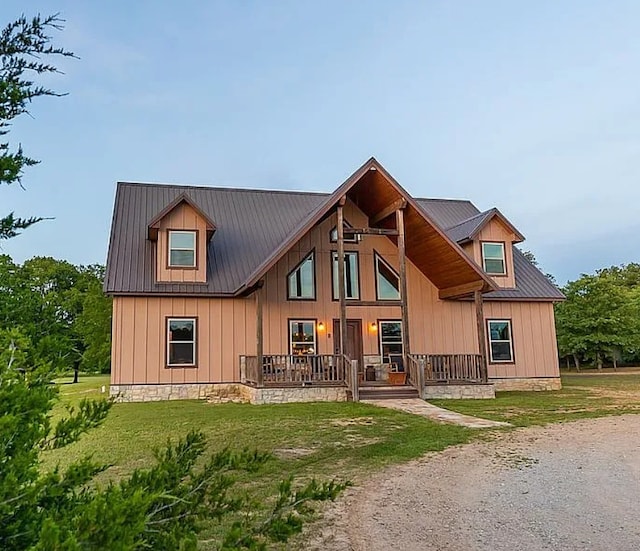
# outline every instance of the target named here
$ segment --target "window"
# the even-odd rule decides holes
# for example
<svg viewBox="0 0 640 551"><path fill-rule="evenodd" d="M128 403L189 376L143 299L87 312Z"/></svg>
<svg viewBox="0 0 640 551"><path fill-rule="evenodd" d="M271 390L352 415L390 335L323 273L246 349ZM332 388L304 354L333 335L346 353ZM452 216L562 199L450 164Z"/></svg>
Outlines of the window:
<svg viewBox="0 0 640 551"><path fill-rule="evenodd" d="M311 300L315 299L315 271L314 252L312 252L300 262L288 276L288 299L307 299Z"/></svg>
<svg viewBox="0 0 640 551"><path fill-rule="evenodd" d="M393 270L381 257L376 254L375 257L376 279L376 291L378 300L400 300L399 281L399 277Z"/></svg>
<svg viewBox="0 0 640 551"><path fill-rule="evenodd" d="M386 363L390 362L390 355L403 355L402 334L402 323L398 320L393 321L379 321L379 326L380 350L383 362Z"/></svg>
<svg viewBox="0 0 640 551"><path fill-rule="evenodd" d="M359 243L359 235L355 234L349 234L344 236L344 243ZM338 238L337 231L337 226L332 228L330 232L329 238L331 243L337 243ZM351 224L345 220L343 223L343 228L354 228Z"/></svg>
<svg viewBox="0 0 640 551"><path fill-rule="evenodd" d="M482 246L483 266L486 273L497 275L505 275L506 273L504 243L495 243L483 242Z"/></svg>
<svg viewBox="0 0 640 551"><path fill-rule="evenodd" d="M357 252L345 252L344 264L345 284L345 299L359 299L359 286L358 263L358 256ZM333 291L333 299L336 300L339 298L338 272L338 252L332 252L332 269Z"/></svg>
<svg viewBox="0 0 640 551"><path fill-rule="evenodd" d="M169 231L169 267L196 267L196 231Z"/></svg>
<svg viewBox="0 0 640 551"><path fill-rule="evenodd" d="M290 354L304 355L307 354L316 354L316 324L315 320L289 320Z"/></svg>
<svg viewBox="0 0 640 551"><path fill-rule="evenodd" d="M167 318L167 366L196 366L196 318Z"/></svg>
<svg viewBox="0 0 640 551"><path fill-rule="evenodd" d="M513 348L511 328L511 324L510 320L488 320L488 327L490 350L490 360L493 364L502 362L509 363L513 362Z"/></svg>

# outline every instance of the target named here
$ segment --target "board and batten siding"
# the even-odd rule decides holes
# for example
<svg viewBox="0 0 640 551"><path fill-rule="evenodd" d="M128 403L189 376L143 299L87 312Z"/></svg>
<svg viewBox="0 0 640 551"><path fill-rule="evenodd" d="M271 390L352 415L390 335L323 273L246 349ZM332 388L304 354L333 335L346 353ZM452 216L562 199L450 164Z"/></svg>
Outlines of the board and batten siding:
<svg viewBox="0 0 640 551"><path fill-rule="evenodd" d="M256 310L254 297L229 299L211 298L131 297L119 296L113 299L112 384L198 383L229 382L239 382L239 355L256 353ZM197 317L197 367L166 367L166 317Z"/></svg>

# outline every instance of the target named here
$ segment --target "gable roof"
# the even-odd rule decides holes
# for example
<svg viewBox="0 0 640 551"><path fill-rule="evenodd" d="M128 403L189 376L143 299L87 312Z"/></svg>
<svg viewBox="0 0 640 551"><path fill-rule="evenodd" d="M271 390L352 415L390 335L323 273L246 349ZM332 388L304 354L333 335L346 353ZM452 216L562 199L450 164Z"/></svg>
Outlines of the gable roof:
<svg viewBox="0 0 640 551"><path fill-rule="evenodd" d="M148 238L153 241L157 240L157 236L162 220L174 210L183 204L189 205L205 222L207 230L207 240L210 240L216 229L216 225L206 213L191 199L187 193L183 192L160 212L148 225Z"/></svg>
<svg viewBox="0 0 640 551"><path fill-rule="evenodd" d="M292 242L292 237L322 218L340 196L351 179L373 172L392 180L388 191L400 190L409 197L413 220L427 220L433 238L447 234L440 242L456 251L456 233L446 229L481 213L470 201L431 199L413 199L407 194L375 160L371 158L333 194L290 191L279 191L154 184L118 183L116 193L104 288L107 293L118 295L167 295L232 296L250 288L247 284L259 280L285 243ZM207 283L157 283L154 278L155 265L154 244L148 238L148 227L164 210L182 200L197 206L202 216L216 222L216 239L207 246ZM485 294L485 299L506 300L561 300L563 296L534 265L522 256L514 253L517 290L498 290ZM364 180L357 191L360 196L370 195L375 182ZM483 272L472 260L468 259L474 270ZM371 170L372 160L377 165L375 171Z"/></svg>
<svg viewBox="0 0 640 551"><path fill-rule="evenodd" d="M496 208L493 208L475 215L452 226L447 228L448 235L454 240L459 243L463 243L474 240L485 226L492 220L496 218L516 236L515 242L522 242L525 238L505 216Z"/></svg>

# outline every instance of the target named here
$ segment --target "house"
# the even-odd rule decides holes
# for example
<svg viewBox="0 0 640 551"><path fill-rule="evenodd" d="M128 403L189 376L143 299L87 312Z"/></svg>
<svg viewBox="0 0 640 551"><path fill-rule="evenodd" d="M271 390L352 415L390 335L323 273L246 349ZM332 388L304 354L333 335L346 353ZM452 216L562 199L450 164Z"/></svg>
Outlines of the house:
<svg viewBox="0 0 640 551"><path fill-rule="evenodd" d="M515 246L525 238L497 208L480 213L469 201L414 198L372 157L332 193L318 193L119 183L116 195L104 291L113 297L112 393L127 401L184 398L234 398L257 402L359 399L372 396L493 397L495 390L560 389L553 305L564 297Z"/></svg>

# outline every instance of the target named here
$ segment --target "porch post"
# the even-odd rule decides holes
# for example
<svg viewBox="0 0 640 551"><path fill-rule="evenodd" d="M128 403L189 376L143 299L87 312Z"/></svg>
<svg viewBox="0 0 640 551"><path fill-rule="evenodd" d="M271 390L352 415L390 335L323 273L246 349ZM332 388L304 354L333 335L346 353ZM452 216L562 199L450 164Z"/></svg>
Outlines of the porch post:
<svg viewBox="0 0 640 551"><path fill-rule="evenodd" d="M264 280L262 280L257 284L256 295L256 312L257 316L256 325L256 339L257 371L257 383L260 388L263 382L263 290Z"/></svg>
<svg viewBox="0 0 640 551"><path fill-rule="evenodd" d="M408 368L408 356L410 353L410 339L409 330L408 307L406 267L405 235L404 212L403 207L396 210L396 225L398 233L399 277L400 288L401 308L402 339L403 351L403 364L406 371Z"/></svg>
<svg viewBox="0 0 640 551"><path fill-rule="evenodd" d="M482 359L482 379L485 383L488 381L487 358L487 346L483 305L483 299L481 291L478 290L474 292L474 299L476 315L479 347L479 353Z"/></svg>
<svg viewBox="0 0 640 551"><path fill-rule="evenodd" d="M343 196L338 203L337 212L337 228L338 262L338 293L340 312L340 323L339 346L340 355L343 356L345 352L346 314L345 281L345 269L344 262L345 258L344 251L344 222L343 207L346 202L346 196Z"/></svg>

